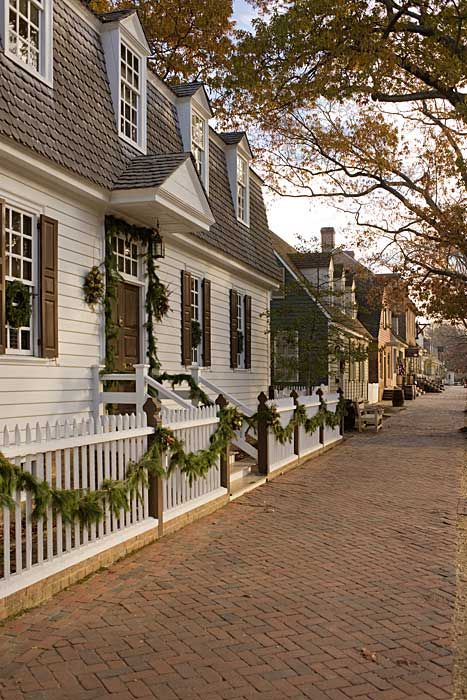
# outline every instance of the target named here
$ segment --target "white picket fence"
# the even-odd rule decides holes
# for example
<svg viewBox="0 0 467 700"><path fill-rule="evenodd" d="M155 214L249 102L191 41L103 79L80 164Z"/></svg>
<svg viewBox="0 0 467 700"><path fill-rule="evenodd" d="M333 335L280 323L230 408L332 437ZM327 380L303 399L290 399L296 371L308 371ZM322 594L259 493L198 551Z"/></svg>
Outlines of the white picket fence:
<svg viewBox="0 0 467 700"><path fill-rule="evenodd" d="M4 428L1 452L13 463L57 489L81 489L95 492L106 478L123 479L128 463L139 459L147 450L147 437L155 430L146 424L146 414L137 415L102 416L96 423L92 418L70 422L47 424L43 430L38 424L33 429L28 423L23 430L19 425L12 431ZM55 570L71 565L68 559L77 552L85 558L88 548L96 549L96 545L144 523L152 521L148 513L148 491L142 488L141 493L133 497L128 513L122 509L117 518L108 508L102 521L87 527L79 523L64 523L60 513L54 513L50 507L47 515L36 522L32 522L33 499L29 492L13 492L14 508L2 507L0 521L0 597L18 588L17 581L32 573L31 581L40 579L49 574L47 568Z"/></svg>
<svg viewBox="0 0 467 700"><path fill-rule="evenodd" d="M297 460L294 450L295 448L293 439L282 444L276 439L271 429L268 432L268 450L269 472L272 472ZM279 399L270 400L266 403L270 407L274 406L278 412L281 425L285 427L293 417L295 409L294 398L283 398Z"/></svg>
<svg viewBox="0 0 467 700"><path fill-rule="evenodd" d="M339 424L336 428L331 428L325 425L323 432L323 443L324 447L326 447L341 439L340 428ZM327 393L323 397L326 403L327 410L334 413L336 412L339 400L339 395L336 393Z"/></svg>
<svg viewBox="0 0 467 700"><path fill-rule="evenodd" d="M322 444L320 441L320 431L318 430L312 433L306 433L304 426L300 425L299 430L299 457L302 458L322 448ZM318 396L315 393L314 395L302 396L297 399L298 403L305 407L307 417L310 418L314 417L318 412L320 405L320 401Z"/></svg>
<svg viewBox="0 0 467 700"><path fill-rule="evenodd" d="M163 518L165 522L223 495L227 493L227 489L221 487L220 478L220 467L219 463L208 471L206 477L194 480L191 485L187 477L177 467L163 482ZM209 448L211 436L216 429L219 422L216 405L196 408L177 410L167 410L163 409L161 413L162 425L174 431L175 436L183 442L185 452L197 452ZM164 457L166 470L170 457L170 451Z"/></svg>
<svg viewBox="0 0 467 700"><path fill-rule="evenodd" d="M295 387L290 387L274 388L274 399L289 398L293 389L299 396L305 396L307 393L307 387L303 386L293 386Z"/></svg>

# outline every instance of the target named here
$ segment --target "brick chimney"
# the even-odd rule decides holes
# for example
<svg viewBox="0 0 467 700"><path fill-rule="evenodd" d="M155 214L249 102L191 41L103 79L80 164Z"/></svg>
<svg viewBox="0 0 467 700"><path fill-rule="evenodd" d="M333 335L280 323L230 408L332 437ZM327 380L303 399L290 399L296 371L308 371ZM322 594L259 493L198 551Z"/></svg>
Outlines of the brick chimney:
<svg viewBox="0 0 467 700"><path fill-rule="evenodd" d="M321 227L321 246L323 252L329 252L335 249L335 231L334 227Z"/></svg>

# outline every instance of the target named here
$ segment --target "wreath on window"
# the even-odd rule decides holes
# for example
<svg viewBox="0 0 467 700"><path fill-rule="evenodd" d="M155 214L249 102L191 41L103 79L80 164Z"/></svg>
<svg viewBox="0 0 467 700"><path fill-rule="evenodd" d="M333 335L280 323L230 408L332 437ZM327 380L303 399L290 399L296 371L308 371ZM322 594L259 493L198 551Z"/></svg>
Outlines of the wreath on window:
<svg viewBox="0 0 467 700"><path fill-rule="evenodd" d="M244 336L242 332L238 330L237 337L237 351L240 355L243 352L244 348Z"/></svg>
<svg viewBox="0 0 467 700"><path fill-rule="evenodd" d="M202 333L200 323L196 320L192 320L191 325L192 344L192 348L194 349L198 348L201 342L202 337Z"/></svg>
<svg viewBox="0 0 467 700"><path fill-rule="evenodd" d="M89 271L84 279L83 288L85 302L92 307L99 303L103 300L105 293L105 286L103 273L98 266L93 266Z"/></svg>
<svg viewBox="0 0 467 700"><path fill-rule="evenodd" d="M18 280L7 282L6 291L6 320L10 327L17 328L29 325L32 311L31 300L31 294L29 286Z"/></svg>

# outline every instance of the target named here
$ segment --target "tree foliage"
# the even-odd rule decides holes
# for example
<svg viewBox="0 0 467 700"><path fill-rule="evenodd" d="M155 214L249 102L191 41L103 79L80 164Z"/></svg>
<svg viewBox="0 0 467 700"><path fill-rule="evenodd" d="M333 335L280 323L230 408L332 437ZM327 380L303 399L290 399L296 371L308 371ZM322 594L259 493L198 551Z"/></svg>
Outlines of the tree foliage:
<svg viewBox="0 0 467 700"><path fill-rule="evenodd" d="M467 123L466 67L467 57L466 29L467 3L453 0L296 0L250 0L261 9L252 33L242 32L233 57L233 69L225 76L232 111L259 128L261 155L276 192L291 196L328 198L353 214L358 225L357 243L393 271L410 281L411 289L425 314L465 323L467 302L467 227L466 212L467 168L465 142Z"/></svg>
<svg viewBox="0 0 467 700"><path fill-rule="evenodd" d="M90 6L97 13L118 9L137 9L151 48L151 64L160 78L169 82L181 82L195 80L209 80L215 76L218 67L224 64L231 48L233 25L232 18L232 0L91 0Z"/></svg>

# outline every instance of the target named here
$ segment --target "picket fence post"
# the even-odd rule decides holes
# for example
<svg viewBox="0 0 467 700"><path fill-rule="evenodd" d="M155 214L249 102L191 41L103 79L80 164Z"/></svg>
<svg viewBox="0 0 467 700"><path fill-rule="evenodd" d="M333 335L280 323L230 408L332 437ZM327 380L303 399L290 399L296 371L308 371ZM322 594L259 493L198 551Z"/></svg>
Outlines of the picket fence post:
<svg viewBox="0 0 467 700"><path fill-rule="evenodd" d="M103 383L100 375L103 368L99 365L93 365L91 369L92 374L93 406L93 415L96 425L100 418L104 413L104 405L101 399L101 395L103 392Z"/></svg>
<svg viewBox="0 0 467 700"><path fill-rule="evenodd" d="M267 397L265 393L261 392L258 397L258 421L257 434L258 464L258 469L260 474L267 475L269 471L269 451L268 428L267 420L264 414L267 409Z"/></svg>
<svg viewBox="0 0 467 700"><path fill-rule="evenodd" d="M228 493L230 494L231 478L231 474L230 455L231 451L229 442L220 457L220 483L221 487L226 488ZM215 401L216 406L220 409L225 408L228 404L228 402L222 394L220 394Z"/></svg>
<svg viewBox="0 0 467 700"><path fill-rule="evenodd" d="M319 431L319 441L323 446L324 444L324 426L320 424ZM323 391L320 386L316 391L316 395L318 395L320 402L321 403L323 396Z"/></svg>
<svg viewBox="0 0 467 700"><path fill-rule="evenodd" d="M158 534L160 538L163 533L163 485L161 477L154 475L148 475L149 487L148 505L150 517L158 518ZM148 427L156 428L161 424L160 413L161 406L159 401L152 397L148 397L143 407L144 413L146 414ZM148 436L147 447L149 449L157 437L153 434Z"/></svg>
<svg viewBox="0 0 467 700"><path fill-rule="evenodd" d="M300 426L296 425L294 429L294 438L293 436L294 444L294 453L298 458L300 455ZM293 398L295 407L294 416L297 410L299 404L298 399L298 394L295 389L291 391L290 397Z"/></svg>
<svg viewBox="0 0 467 700"><path fill-rule="evenodd" d="M344 435L344 416L342 413L341 417L340 426L340 435ZM344 393L341 387L337 387L337 393L339 397L339 400L342 400L344 397Z"/></svg>

